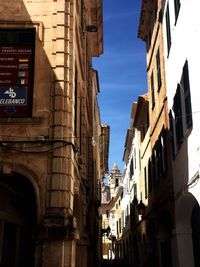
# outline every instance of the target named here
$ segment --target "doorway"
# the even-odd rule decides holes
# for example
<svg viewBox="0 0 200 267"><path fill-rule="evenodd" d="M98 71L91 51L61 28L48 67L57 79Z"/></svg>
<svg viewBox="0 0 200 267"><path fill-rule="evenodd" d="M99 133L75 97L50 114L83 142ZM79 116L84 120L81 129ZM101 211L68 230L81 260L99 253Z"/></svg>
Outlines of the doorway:
<svg viewBox="0 0 200 267"><path fill-rule="evenodd" d="M0 175L0 267L34 267L35 265L35 258L34 260L35 248L34 232L36 225L36 203L35 192L33 186L27 178L17 173L10 176Z"/></svg>

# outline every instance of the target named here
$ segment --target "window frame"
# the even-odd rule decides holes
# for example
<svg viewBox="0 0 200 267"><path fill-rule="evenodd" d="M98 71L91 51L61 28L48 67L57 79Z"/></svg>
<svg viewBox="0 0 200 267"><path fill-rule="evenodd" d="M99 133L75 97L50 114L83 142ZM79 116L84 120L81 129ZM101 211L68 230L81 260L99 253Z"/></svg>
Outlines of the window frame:
<svg viewBox="0 0 200 267"><path fill-rule="evenodd" d="M181 0L174 0L174 6L175 20L175 25L176 25L179 13L181 4L180 1Z"/></svg>
<svg viewBox="0 0 200 267"><path fill-rule="evenodd" d="M176 93L174 97L174 103L173 108L175 116L175 123L176 137L176 141L177 147L178 149L181 145L183 140L184 135L183 132L183 119L182 121L183 115L182 105L181 96L181 87L178 83Z"/></svg>
<svg viewBox="0 0 200 267"><path fill-rule="evenodd" d="M152 71L150 80L151 82L151 91L152 105L152 111L154 109L155 105L155 89L154 76L154 72Z"/></svg>
<svg viewBox="0 0 200 267"><path fill-rule="evenodd" d="M159 47L156 55L156 59L157 73L157 88L158 92L160 91L162 84L161 69L160 53L160 49Z"/></svg>
<svg viewBox="0 0 200 267"><path fill-rule="evenodd" d="M147 199L148 195L148 187L147 178L147 174L146 165L144 168L144 178L145 192L145 199Z"/></svg>
<svg viewBox="0 0 200 267"><path fill-rule="evenodd" d="M183 68L182 76L180 84L183 88L184 93L184 97L185 111L186 125L187 129L191 128L193 123L192 116L192 108L191 101L190 86L189 71L188 62L186 59L186 61Z"/></svg>
<svg viewBox="0 0 200 267"><path fill-rule="evenodd" d="M167 4L165 16L166 31L167 47L167 55L169 55L171 46L171 33L170 18L169 5L169 1Z"/></svg>

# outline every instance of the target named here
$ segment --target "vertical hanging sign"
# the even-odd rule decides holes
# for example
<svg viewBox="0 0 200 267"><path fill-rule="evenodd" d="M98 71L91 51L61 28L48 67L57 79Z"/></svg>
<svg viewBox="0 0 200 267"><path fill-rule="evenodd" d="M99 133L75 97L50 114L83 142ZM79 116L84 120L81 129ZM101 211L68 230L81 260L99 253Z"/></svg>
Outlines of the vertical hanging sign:
<svg viewBox="0 0 200 267"><path fill-rule="evenodd" d="M5 39L2 45L0 39L0 117L27 117L31 116L32 105L33 79L33 65L34 45L31 44L23 44L24 41L26 43L26 31L24 31L24 40L23 37L23 30L19 31L12 31L8 34L3 35ZM13 44L10 39L13 33ZM30 42L30 37L29 39L27 42ZM7 39L8 44L5 43Z"/></svg>

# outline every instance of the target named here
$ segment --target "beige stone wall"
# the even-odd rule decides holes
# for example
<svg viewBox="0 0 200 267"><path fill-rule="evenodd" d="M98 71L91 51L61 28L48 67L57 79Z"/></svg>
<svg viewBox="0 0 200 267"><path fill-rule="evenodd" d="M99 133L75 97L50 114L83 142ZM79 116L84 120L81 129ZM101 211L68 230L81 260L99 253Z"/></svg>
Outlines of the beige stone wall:
<svg viewBox="0 0 200 267"><path fill-rule="evenodd" d="M73 19L74 12L73 5L68 2L59 1L58 3L53 1L16 1L14 5L12 0L5 3L1 3L2 15L0 18L0 26L3 28L24 28L28 27L32 28L36 28L35 53L34 85L33 92L33 111L32 118L12 119L2 119L0 126L1 134L7 137L2 137L2 140L22 141L26 141L30 140L37 141L40 136L44 136L46 140L63 140L72 135L72 115L71 104L72 99L71 90L69 84L73 78L73 52L72 43ZM9 153L8 161L15 161L15 165L23 165L36 173L40 180L43 180L42 184L46 184L45 189L52 191L47 199L47 206L58 207L63 207L72 210L73 201L72 197L68 193L73 191L73 183L69 182L64 182L72 179L73 172L72 171L73 166L71 149L64 145L62 148L54 150L53 154L42 154L39 158L37 153L33 153L25 154L21 153L17 156ZM59 145L59 142L49 145L45 142L38 145L37 152L52 149ZM47 192L42 189L41 195ZM18 149L23 151L23 145ZM68 159L65 158L65 154L69 155Z"/></svg>
<svg viewBox="0 0 200 267"><path fill-rule="evenodd" d="M99 36L94 37L92 48L90 44L93 36L84 30L92 11L98 22L97 10L92 7L90 2L86 2L83 14L83 25L80 17L81 11L78 1L50 0L8 0L0 3L0 28L36 28L34 68L34 79L32 117L28 118L0 118L0 164L4 174L11 174L16 171L28 178L33 185L36 193L38 213L38 225L43 227L39 234L44 242L40 249L44 251L43 258L37 261L42 262L42 266L75 266L75 258L76 250L80 257L85 256L85 265L77 261L77 266L86 266L89 242L95 238L95 228L93 232L86 224L86 218L92 209L90 221L93 225L98 212L95 206L97 190L96 185L97 179L101 179L100 144L93 150L92 143L93 130L99 129L94 133L98 137L101 130L99 114L95 119L93 112L98 91L97 82L94 78L94 87L92 83L91 58L94 49L97 56L102 52L102 43L97 42L97 49L94 45ZM60 231L62 237L58 240L50 234L51 229ZM91 196L86 197L88 184L91 188ZM80 242L76 248L75 241L78 237ZM74 123L77 119L76 132ZM94 162L96 162L96 169L94 172ZM101 8L100 0L97 8ZM74 94L77 85L77 95ZM98 30L102 35L102 29ZM94 110L98 111L97 105ZM86 38L88 44L86 48Z"/></svg>
<svg viewBox="0 0 200 267"><path fill-rule="evenodd" d="M155 1L142 1L142 9L139 28L139 37L143 39L146 43L147 51L146 55L147 61L147 77L148 83L149 105L150 125L149 138L150 142L146 149L142 162L143 168L146 166L148 176L148 157L151 161L151 168L150 177L152 181L152 189L145 202L146 206L145 216L142 216L140 226L136 229L141 235L143 239L140 249L141 253L141 262L145 265L146 260L151 266L162 266L161 259L165 261L164 256L161 250L162 242L171 242L171 240L162 236L164 231L167 232L171 235L173 231L174 215L174 207L172 198L173 190L171 163L171 148L169 130L169 122L165 71L165 65L164 56L162 15L163 13L163 4L161 0L157 0ZM158 71L157 64L157 55L158 49L160 53L161 85L159 89L157 75ZM154 89L155 105L153 105L152 88L151 78L153 73L154 80ZM150 255L145 255L145 249L151 251ZM158 141L163 129L164 131L163 138ZM144 182L144 173L142 169L141 178ZM153 231L156 231L156 239L154 236ZM166 227L166 221L169 221L168 225L171 225ZM163 157L165 162L160 163Z"/></svg>

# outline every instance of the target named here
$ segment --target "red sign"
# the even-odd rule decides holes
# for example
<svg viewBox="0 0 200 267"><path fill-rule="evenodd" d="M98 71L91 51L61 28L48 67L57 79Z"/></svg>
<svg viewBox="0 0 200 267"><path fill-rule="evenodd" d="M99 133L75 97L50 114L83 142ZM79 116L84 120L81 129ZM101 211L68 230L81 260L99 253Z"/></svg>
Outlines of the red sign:
<svg viewBox="0 0 200 267"><path fill-rule="evenodd" d="M0 48L0 117L26 117L31 115L32 98L33 70L33 47L30 45L15 45L11 46L1 45Z"/></svg>

